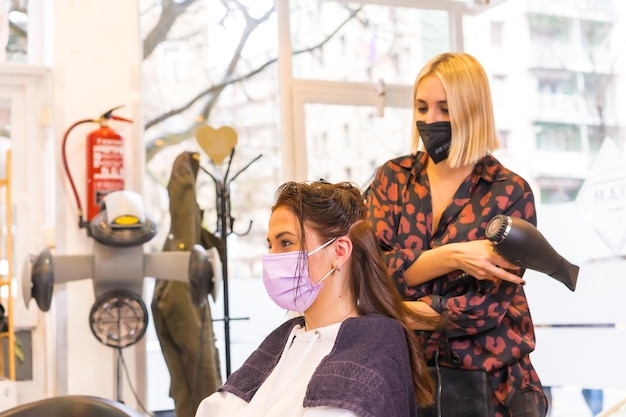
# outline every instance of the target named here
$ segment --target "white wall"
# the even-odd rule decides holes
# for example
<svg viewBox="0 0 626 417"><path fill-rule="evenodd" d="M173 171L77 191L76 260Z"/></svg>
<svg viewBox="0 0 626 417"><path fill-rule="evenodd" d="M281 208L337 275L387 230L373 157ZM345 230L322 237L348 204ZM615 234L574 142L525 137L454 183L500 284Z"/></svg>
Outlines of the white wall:
<svg viewBox="0 0 626 417"><path fill-rule="evenodd" d="M61 143L66 129L78 120L98 117L113 107L124 105L116 114L137 121L131 126L119 124L113 125L125 138L125 161L126 189L141 193L144 168L144 159L140 111L140 79L141 47L138 34L138 3L131 0L93 0L87 1L55 0L53 11L54 32L53 43L53 110L56 169L56 254L77 254L92 253L92 244L84 229L79 229L77 207L61 161ZM50 334L48 361L50 380L55 384L50 395L83 394L116 399L116 366L113 349L100 344L90 332L88 314L95 299L91 278L55 286L52 314L56 317L48 322L56 327ZM85 134L97 128L97 124L84 124L72 130L67 142L68 163L85 209ZM143 369L140 360L136 365L135 358L140 346L124 349L124 357L132 376ZM134 402L125 380L124 402L132 406ZM143 377L133 382L134 388L143 391Z"/></svg>

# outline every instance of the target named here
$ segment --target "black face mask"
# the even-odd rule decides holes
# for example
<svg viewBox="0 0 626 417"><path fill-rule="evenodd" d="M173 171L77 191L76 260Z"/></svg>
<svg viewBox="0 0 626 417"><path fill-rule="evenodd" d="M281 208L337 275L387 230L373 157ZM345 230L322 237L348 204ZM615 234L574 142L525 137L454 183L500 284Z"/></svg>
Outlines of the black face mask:
<svg viewBox="0 0 626 417"><path fill-rule="evenodd" d="M449 121L436 122L429 124L418 121L417 120L416 125L425 147L428 154L435 164L447 159L449 153L449 149L451 145L451 125Z"/></svg>

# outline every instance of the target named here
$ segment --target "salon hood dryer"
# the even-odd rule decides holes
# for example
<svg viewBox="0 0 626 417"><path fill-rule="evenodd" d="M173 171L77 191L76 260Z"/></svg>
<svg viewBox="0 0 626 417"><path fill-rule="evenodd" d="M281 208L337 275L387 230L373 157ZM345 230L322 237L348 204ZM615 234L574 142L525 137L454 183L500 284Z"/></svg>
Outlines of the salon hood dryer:
<svg viewBox="0 0 626 417"><path fill-rule="evenodd" d="M504 215L496 215L487 225L485 232L486 236L494 245L494 249L499 255L521 267L538 271L547 274L565 285L573 292L576 287L579 267L572 264L557 252L535 226L525 220Z"/></svg>
<svg viewBox="0 0 626 417"><path fill-rule="evenodd" d="M89 234L93 239L93 254L65 255L53 254L50 249L45 249L36 256L29 257L26 261L22 276L22 288L26 307L33 297L41 311L50 310L54 284L83 279L92 278L96 300L89 315L91 329L95 337L105 345L116 348L127 347L137 342L145 333L147 327L148 311L141 297L144 277L148 277L189 282L193 300L200 304L212 290L215 279L212 259L218 254L205 250L201 245L195 245L187 251L144 253L143 245L154 237L157 231L156 224L144 210L141 196L131 191L121 190L105 195L102 209L89 223Z"/></svg>

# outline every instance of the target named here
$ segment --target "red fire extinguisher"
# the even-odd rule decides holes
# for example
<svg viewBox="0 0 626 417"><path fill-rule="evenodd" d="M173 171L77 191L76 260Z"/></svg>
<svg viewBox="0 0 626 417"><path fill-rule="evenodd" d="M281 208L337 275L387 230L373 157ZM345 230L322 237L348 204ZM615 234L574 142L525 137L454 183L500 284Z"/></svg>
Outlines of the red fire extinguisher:
<svg viewBox="0 0 626 417"><path fill-rule="evenodd" d="M97 119L86 119L78 121L68 128L64 135L62 149L63 164L75 197L79 216L79 227L86 227L94 216L100 211L100 206L103 199L109 192L124 190L124 163L123 140L122 136L108 125L113 120L132 123L132 120L114 115L113 112L123 106L119 106L104 113ZM77 126L85 123L99 123L99 128L90 132L87 136L86 151L86 187L87 221L83 221L83 209L72 177L69 170L66 155L66 145L69 134Z"/></svg>

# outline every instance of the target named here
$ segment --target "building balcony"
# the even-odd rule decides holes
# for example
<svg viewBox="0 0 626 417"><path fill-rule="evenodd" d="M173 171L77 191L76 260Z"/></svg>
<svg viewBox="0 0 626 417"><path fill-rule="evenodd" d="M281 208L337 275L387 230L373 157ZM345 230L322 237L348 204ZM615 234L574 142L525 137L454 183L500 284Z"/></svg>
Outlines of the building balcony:
<svg viewBox="0 0 626 417"><path fill-rule="evenodd" d="M604 102L602 106L602 119L599 115L598 108L598 99L593 94L588 96L580 94L574 95L546 93L536 93L535 98L536 105L534 109L533 119L537 121L592 125L596 126L603 123L606 125L615 125L616 121L613 98L601 97Z"/></svg>

